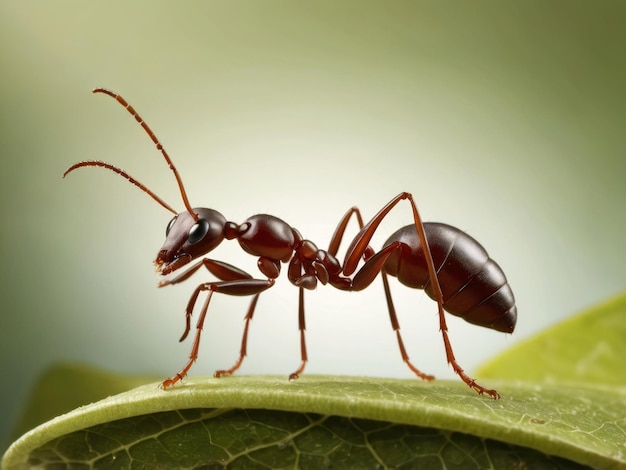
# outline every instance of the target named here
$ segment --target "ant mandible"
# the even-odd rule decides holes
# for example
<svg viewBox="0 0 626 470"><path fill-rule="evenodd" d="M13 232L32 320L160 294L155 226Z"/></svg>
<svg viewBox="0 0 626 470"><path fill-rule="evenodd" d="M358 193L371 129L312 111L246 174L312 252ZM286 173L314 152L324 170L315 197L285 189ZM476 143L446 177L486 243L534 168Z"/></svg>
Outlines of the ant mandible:
<svg viewBox="0 0 626 470"><path fill-rule="evenodd" d="M177 276L159 283L159 287L180 283L188 279L203 266L220 281L198 284L186 306L186 325L180 341L187 337L195 304L201 292L208 291L196 325L196 333L189 360L178 373L162 382L162 388L168 388L184 378L197 358L201 333L211 298L214 293L253 297L246 315L239 357L231 368L215 372L215 377L229 376L238 369L247 353L248 331L260 293L272 287L281 270L281 263L288 263L287 277L299 290L298 318L300 338L301 364L288 378L294 380L303 372L308 360L305 335L304 289L314 289L319 283L348 291L359 291L368 287L380 273L382 279L392 328L395 333L403 361L420 378L430 381L435 378L420 371L410 362L401 336L399 324L389 288L388 275L395 276L405 286L424 290L437 303L440 329L445 347L446 358L456 374L471 388L494 399L500 398L499 392L481 386L466 374L455 358L448 335L444 310L473 324L512 334L516 323L517 312L513 293L502 270L477 241L459 229L443 223L423 223L411 193L403 192L392 199L365 225L358 207L351 207L339 222L327 250L320 249L311 241L303 238L300 232L275 216L264 214L253 215L241 224L227 221L222 214L210 208L191 208L180 176L166 151L147 124L122 96L104 88L96 88L92 92L106 94L122 105L142 127L162 154L175 176L186 211L178 213L144 185L122 170L108 163L94 160L78 162L64 172L63 177L78 168L92 166L106 168L125 178L175 215L167 226L165 242L154 262L158 273L167 275L212 251L224 240L237 240L244 251L258 258L257 267L266 279L256 279L241 269L219 260L203 258ZM392 234L378 253L368 244L380 223L397 204L404 200L409 201L414 221ZM361 229L351 242L341 264L336 256L347 226L354 216ZM363 265L356 271L362 259Z"/></svg>

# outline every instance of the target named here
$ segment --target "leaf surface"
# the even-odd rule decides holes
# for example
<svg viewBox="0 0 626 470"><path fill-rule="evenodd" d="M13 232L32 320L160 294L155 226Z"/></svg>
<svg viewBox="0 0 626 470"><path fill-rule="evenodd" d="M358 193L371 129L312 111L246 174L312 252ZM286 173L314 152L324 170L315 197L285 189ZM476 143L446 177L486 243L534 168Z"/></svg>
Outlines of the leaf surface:
<svg viewBox="0 0 626 470"><path fill-rule="evenodd" d="M136 387L147 378L117 375L83 367L59 367L46 375L34 393L23 426L30 426L58 413L106 395L112 396L61 415L30 431L15 442L2 458L2 469L41 468L221 468L321 468L325 467L432 468L626 468L626 294L566 321L504 353L480 370L481 381L498 389L503 398L496 401L475 394L459 381L434 381L308 376L291 383L283 377L232 377L220 379L193 377L167 392L158 388L158 382Z"/></svg>
<svg viewBox="0 0 626 470"><path fill-rule="evenodd" d="M580 468L575 462L599 468L616 468L624 464L625 421L623 413L626 392L609 389L587 389L523 383L494 383L505 397L497 401L475 395L463 383L442 381L431 383L407 380L309 376L290 383L283 377L193 378L172 390L162 391L153 383L77 409L48 422L23 436L4 454L3 469L26 468L33 466L67 468L86 463L99 468L152 468L158 465L190 468L208 465L236 467L255 465L269 468L316 467L332 465L398 467L420 465L466 468L505 467L522 462L537 468Z"/></svg>
<svg viewBox="0 0 626 470"><path fill-rule="evenodd" d="M552 327L506 351L479 369L478 375L482 377L506 378L545 382L556 382L561 381L626 386L626 294L622 294L589 309Z"/></svg>

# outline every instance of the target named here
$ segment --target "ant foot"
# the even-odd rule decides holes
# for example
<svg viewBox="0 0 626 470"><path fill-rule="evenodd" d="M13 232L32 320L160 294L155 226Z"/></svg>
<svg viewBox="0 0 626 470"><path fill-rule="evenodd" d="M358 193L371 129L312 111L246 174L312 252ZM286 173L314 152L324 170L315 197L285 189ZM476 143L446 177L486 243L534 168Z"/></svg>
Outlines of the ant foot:
<svg viewBox="0 0 626 470"><path fill-rule="evenodd" d="M478 394L482 396L482 395L486 394L491 398L495 400L500 399L501 397L499 393L495 390L489 389L487 389L477 384L476 384L474 380L472 380L468 385L473 389L478 392Z"/></svg>
<svg viewBox="0 0 626 470"><path fill-rule="evenodd" d="M485 393L491 397L492 399L496 400L501 398L500 394L495 390L491 390L485 389L481 392L478 392L482 394Z"/></svg>
<svg viewBox="0 0 626 470"><path fill-rule="evenodd" d="M428 381L432 381L436 378L435 377L434 375L426 374L422 372L418 369L407 359L405 362L411 371L416 375L423 380Z"/></svg>
<svg viewBox="0 0 626 470"><path fill-rule="evenodd" d="M172 386L178 382L183 380L184 376L180 375L181 374L176 374L174 377L166 379L162 382L160 387L164 390Z"/></svg>

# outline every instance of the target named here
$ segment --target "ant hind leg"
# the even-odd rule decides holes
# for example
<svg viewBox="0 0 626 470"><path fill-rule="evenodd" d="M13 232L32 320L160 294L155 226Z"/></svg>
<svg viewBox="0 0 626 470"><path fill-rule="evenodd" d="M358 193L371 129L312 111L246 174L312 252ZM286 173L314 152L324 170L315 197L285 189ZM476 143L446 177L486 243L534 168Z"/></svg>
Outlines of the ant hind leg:
<svg viewBox="0 0 626 470"><path fill-rule="evenodd" d="M382 279L391 322L392 328L396 334L398 344L402 358L411 371L412 371L419 377L424 380L431 381L436 378L432 375L423 373L412 364L407 353L401 336L399 323L392 299L388 280L388 276L383 268L381 272Z"/></svg>

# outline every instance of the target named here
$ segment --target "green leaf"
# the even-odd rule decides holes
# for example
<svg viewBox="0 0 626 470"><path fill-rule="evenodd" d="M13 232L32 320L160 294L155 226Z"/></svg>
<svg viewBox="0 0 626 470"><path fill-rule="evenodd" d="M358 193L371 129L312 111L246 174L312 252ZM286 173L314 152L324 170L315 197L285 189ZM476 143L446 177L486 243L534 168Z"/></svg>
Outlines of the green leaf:
<svg viewBox="0 0 626 470"><path fill-rule="evenodd" d="M622 294L554 326L510 349L479 369L478 375L482 377L507 378L520 380L557 382L562 381L626 386L626 294Z"/></svg>
<svg viewBox="0 0 626 470"><path fill-rule="evenodd" d="M499 377L484 384L498 389L504 398L496 401L475 394L460 382L405 380L306 376L292 383L281 377L192 378L171 390L161 391L156 382L114 395L136 386L147 378L121 376L76 366L64 366L48 372L35 392L21 426L31 426L51 416L108 395L112 396L57 417L25 434L11 446L2 459L2 469L39 468L181 468L252 467L283 468L357 467L496 468L626 468L626 372L623 362L626 352L626 294L546 331L493 361L482 369L482 377Z"/></svg>
<svg viewBox="0 0 626 470"><path fill-rule="evenodd" d="M97 401L109 396L120 393L158 379L153 376L134 376L108 372L87 365L73 364L59 364L44 372L35 386L22 415L17 423L13 434L15 439L29 430L59 415L85 404Z"/></svg>
<svg viewBox="0 0 626 470"><path fill-rule="evenodd" d="M331 464L341 467L391 467L414 466L472 468L508 468L521 462L532 468L581 468L572 462L554 457L558 456L598 468L615 468L624 464L625 391L516 383L493 383L504 397L496 401L476 395L460 382L404 380L307 376L290 383L283 377L194 378L171 390L163 391L154 383L97 402L56 418L28 433L12 445L3 458L3 468L71 468L89 464L98 468L132 468L220 466L232 467L263 466L270 468L317 468Z"/></svg>

